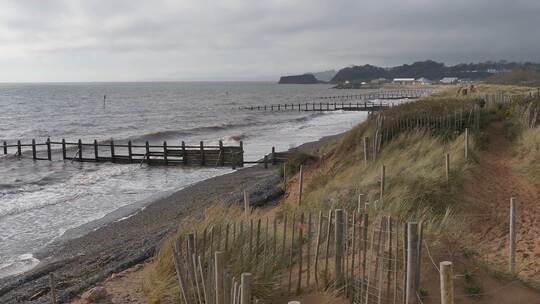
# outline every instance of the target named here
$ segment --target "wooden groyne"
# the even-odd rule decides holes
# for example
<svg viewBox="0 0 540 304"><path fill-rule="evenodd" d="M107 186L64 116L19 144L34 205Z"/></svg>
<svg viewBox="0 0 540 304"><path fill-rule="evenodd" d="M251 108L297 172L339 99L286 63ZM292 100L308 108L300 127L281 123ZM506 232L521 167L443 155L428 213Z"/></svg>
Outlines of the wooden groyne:
<svg viewBox="0 0 540 304"><path fill-rule="evenodd" d="M225 167L242 167L246 164L264 164L265 169L270 165L286 162L289 156L289 152L277 152L273 146L272 151L259 160L250 161L244 159L244 146L241 140L238 146L225 146L220 140L218 145L205 145L202 140L198 145L186 145L183 141L178 145L172 145L166 141L161 144L150 144L147 140L144 145L134 144L130 141L125 144L119 144L111 140L107 143L99 142L95 140L91 143L85 143L80 139L76 142L69 142L64 139L60 141L52 141L48 137L44 143L37 143L34 138L30 143L22 143L20 139L14 144L9 144L4 140L1 147L3 155L13 155L20 159L31 154L32 160L53 160L53 151L62 156L57 157L62 160L81 162L108 162L122 164L142 164L168 166L181 165L190 166Z"/></svg>
<svg viewBox="0 0 540 304"><path fill-rule="evenodd" d="M202 140L198 145L186 145L183 141L176 145L165 142L161 144L150 144L147 140L144 145L134 144L130 141L125 144L119 144L111 140L107 143L99 142L95 140L91 143L85 143L80 139L76 142L69 142L64 139L60 141L51 141L49 137L44 143L36 143L35 138L29 143L22 143L20 139L14 144L9 144L4 140L2 147L3 155L13 154L21 158L25 149L31 148L32 160L47 160L52 161L53 149L56 145L56 150L61 150L61 159L80 162L107 162L128 164L133 163L144 163L150 165L175 165L198 166L212 166L217 167L230 166L235 167L244 165L244 151L242 142L237 146L224 146L220 140L218 145L205 145Z"/></svg>
<svg viewBox="0 0 540 304"><path fill-rule="evenodd" d="M381 101L377 103L365 101L363 102L347 102L349 103L341 102L326 103L320 102L290 104L257 105L240 107L241 110L274 111L292 111L315 112L340 111L366 111L370 112L379 111L394 106L394 103L384 103Z"/></svg>

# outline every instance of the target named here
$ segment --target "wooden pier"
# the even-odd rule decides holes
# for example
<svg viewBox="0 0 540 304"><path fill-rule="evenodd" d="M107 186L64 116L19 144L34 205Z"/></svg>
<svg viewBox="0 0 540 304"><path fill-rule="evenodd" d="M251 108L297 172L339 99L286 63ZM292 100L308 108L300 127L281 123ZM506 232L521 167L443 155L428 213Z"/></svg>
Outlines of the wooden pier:
<svg viewBox="0 0 540 304"><path fill-rule="evenodd" d="M165 142L161 144L150 144L147 140L144 145L134 144L130 141L124 144L119 144L111 140L105 143L95 140L91 143L83 143L81 139L76 142L69 142L64 139L58 142L52 141L48 138L44 143L37 143L34 139L29 143L22 143L19 139L16 144L8 144L5 140L2 146L3 154L7 155L12 153L20 158L31 148L32 160L47 160L52 161L53 147L57 146L56 150L61 151L61 159L80 162L107 162L127 164L135 163L153 165L176 165L221 167L225 166L240 167L244 165L244 151L242 142L237 146L224 146L220 140L217 146L206 145L201 140L198 146L186 145L183 141L176 145Z"/></svg>
<svg viewBox="0 0 540 304"><path fill-rule="evenodd" d="M362 102L341 102L326 103L320 102L290 104L257 105L240 107L241 110L274 111L291 111L314 112L343 111L362 111L373 112L382 110L394 106L394 103L384 103L380 101L376 103L366 101Z"/></svg>
<svg viewBox="0 0 540 304"><path fill-rule="evenodd" d="M386 90L382 90L378 91L359 94L339 95L322 96L314 97L314 99L333 100L363 100L386 99L388 100L393 99L413 99L418 98L429 95L433 92L433 88L424 88L420 89L406 89Z"/></svg>

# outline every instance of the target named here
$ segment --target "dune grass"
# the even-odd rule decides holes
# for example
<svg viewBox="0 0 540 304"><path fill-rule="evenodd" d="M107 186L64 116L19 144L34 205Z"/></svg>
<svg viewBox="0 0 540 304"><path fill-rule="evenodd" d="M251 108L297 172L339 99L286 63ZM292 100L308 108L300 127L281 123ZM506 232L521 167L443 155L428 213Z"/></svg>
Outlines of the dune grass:
<svg viewBox="0 0 540 304"><path fill-rule="evenodd" d="M200 235L207 227L229 224L233 221L243 220L246 226L250 221L269 220L271 224L275 218L280 222L286 215L289 219L293 213L308 212L314 214L336 208L343 208L350 211L358 207L358 196L361 192L369 204L368 211L372 220L386 214L402 220L416 219L430 223L432 227L443 227L462 206L457 199L465 174L474 161L466 162L464 158L464 139L462 134L447 130L414 130L402 133L383 147L376 161L364 162L362 141L364 136L372 136L375 126L373 118L351 130L338 142L324 147L320 155L312 156L299 153L285 167L288 179L287 194L278 207L263 214L263 210L256 210L247 217L239 207L223 208L216 201L216 206L207 210L202 218L198 217L183 219L179 225L177 233L166 239L145 274L144 289L149 303L180 303L180 294L172 257L172 245L176 239L192 231ZM255 279L254 292L257 298L270 299L279 292L279 283L288 267L287 259L279 258L259 263L249 263L241 266L241 257L248 251L247 244L242 245L238 242L232 244L226 252L226 258L229 262L231 275L239 278L241 272L251 271L258 274ZM442 115L456 111L469 109L479 101L472 98L427 98L417 102L403 105L384 111L385 118L394 119L418 115ZM297 173L300 163L304 164L305 182L301 207L297 205ZM382 202L380 198L380 171L383 164L386 169L386 185ZM448 182L445 173L445 154L450 153L450 173ZM474 160L475 140L471 138L470 153ZM278 224L278 235L284 232ZM283 247L278 241L278 253ZM269 243L274 242L270 234ZM291 238L289 230L286 237Z"/></svg>
<svg viewBox="0 0 540 304"><path fill-rule="evenodd" d="M524 130L517 141L514 149L515 153L515 167L527 176L536 184L540 184L540 128L536 127L536 128Z"/></svg>

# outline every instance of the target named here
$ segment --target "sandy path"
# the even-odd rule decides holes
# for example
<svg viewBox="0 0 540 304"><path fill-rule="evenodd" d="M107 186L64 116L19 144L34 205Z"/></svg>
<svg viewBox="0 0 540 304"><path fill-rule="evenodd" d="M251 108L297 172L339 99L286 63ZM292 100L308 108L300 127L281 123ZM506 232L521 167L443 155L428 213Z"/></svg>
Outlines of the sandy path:
<svg viewBox="0 0 540 304"><path fill-rule="evenodd" d="M508 243L509 205L510 197L515 196L517 200L517 225L518 229L517 246L517 269L519 277L540 282L540 189L533 184L512 166L512 158L511 143L504 135L504 131L501 123L494 123L489 129L489 142L487 150L482 152L479 161L479 166L474 170L472 181L466 185L464 195L474 207L474 212L469 215L472 228L486 253L486 257L499 265L506 270L508 266Z"/></svg>

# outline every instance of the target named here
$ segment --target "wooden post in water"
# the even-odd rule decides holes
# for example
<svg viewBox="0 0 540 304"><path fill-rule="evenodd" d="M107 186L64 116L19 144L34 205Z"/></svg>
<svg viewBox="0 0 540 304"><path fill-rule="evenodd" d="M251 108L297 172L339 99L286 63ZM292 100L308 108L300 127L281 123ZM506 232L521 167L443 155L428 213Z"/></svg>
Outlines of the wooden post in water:
<svg viewBox="0 0 540 304"><path fill-rule="evenodd" d="M214 272L215 278L214 280L215 284L215 304L224 304L225 302L224 278L225 256L224 252L217 251L219 252L215 252L215 274Z"/></svg>
<svg viewBox="0 0 540 304"><path fill-rule="evenodd" d="M94 149L95 161L98 162L99 160L98 144L96 138L94 141ZM82 148L82 144L81 142L81 146Z"/></svg>
<svg viewBox="0 0 540 304"><path fill-rule="evenodd" d="M57 304L56 284L55 280L54 275L55 274L51 273L49 275L49 282L50 292L51 304Z"/></svg>
<svg viewBox="0 0 540 304"><path fill-rule="evenodd" d="M251 286L252 280L252 274L250 273L242 273L241 276L241 290L240 295L241 293L241 299L240 304L252 304L251 300L252 300Z"/></svg>
<svg viewBox="0 0 540 304"><path fill-rule="evenodd" d="M128 142L128 158L130 163L134 162L133 161L132 150L132 143L130 139Z"/></svg>
<svg viewBox="0 0 540 304"><path fill-rule="evenodd" d="M342 285L344 281L343 263L344 235L344 213L342 209L336 209L335 212L335 273L335 288L338 289Z"/></svg>
<svg viewBox="0 0 540 304"><path fill-rule="evenodd" d="M48 137L46 141L47 151L47 158L50 162L52 160L51 143L50 137L49 139Z"/></svg>
<svg viewBox="0 0 540 304"><path fill-rule="evenodd" d="M36 160L36 144L35 139L32 139L32 154L33 160Z"/></svg>
<svg viewBox="0 0 540 304"><path fill-rule="evenodd" d="M276 165L275 151L275 147L272 147L272 152L271 156L272 160L272 165Z"/></svg>
<svg viewBox="0 0 540 304"><path fill-rule="evenodd" d="M149 165L151 164L150 150L149 143L147 140L145 143L145 154L148 166Z"/></svg>
<svg viewBox="0 0 540 304"><path fill-rule="evenodd" d="M7 153L7 142L5 141L3 141L3 154L6 155Z"/></svg>
<svg viewBox="0 0 540 304"><path fill-rule="evenodd" d="M303 165L300 165L299 182L299 189L298 202L298 206L300 206L302 201L303 183Z"/></svg>
<svg viewBox="0 0 540 304"><path fill-rule="evenodd" d="M516 258L515 260L516 252L516 198L512 197L510 200L510 214L509 223L510 221L509 230L509 271L514 274L515 268Z"/></svg>
<svg viewBox="0 0 540 304"><path fill-rule="evenodd" d="M164 161L165 165L168 165L168 157L167 146L167 142L165 141L164 140L163 145Z"/></svg>
<svg viewBox="0 0 540 304"><path fill-rule="evenodd" d="M111 162L115 163L116 162L115 149L114 142L112 138L111 139L110 144L111 158Z"/></svg>
<svg viewBox="0 0 540 304"><path fill-rule="evenodd" d="M454 304L454 286L453 282L454 276L453 266L452 262L446 261L442 261L444 262L440 262L440 284L441 300L441 304Z"/></svg>
<svg viewBox="0 0 540 304"><path fill-rule="evenodd" d="M80 162L84 161L83 160L83 148L81 139L79 139L78 142L78 157ZM97 150L97 141L95 141L96 148Z"/></svg>
<svg viewBox="0 0 540 304"><path fill-rule="evenodd" d="M218 164L219 166L223 166L224 160L224 153L223 144L222 140L219 140L219 149Z"/></svg>
<svg viewBox="0 0 540 304"><path fill-rule="evenodd" d="M62 140L62 159L65 160L66 158L66 142L64 138Z"/></svg>
<svg viewBox="0 0 540 304"><path fill-rule="evenodd" d="M186 165L187 165L188 161L187 155L186 153L185 142L183 141L181 142L182 156L183 164Z"/></svg>
<svg viewBox="0 0 540 304"><path fill-rule="evenodd" d="M405 294L406 298L405 303L408 304L419 304L417 293L418 287L417 285L418 267L419 254L418 256L419 246L418 223L416 222L408 222L408 229L407 238L408 242L407 249L407 264L406 287Z"/></svg>
<svg viewBox="0 0 540 304"><path fill-rule="evenodd" d="M200 152L201 162L201 166L204 166L205 164L205 156L204 145L203 141L200 141Z"/></svg>
<svg viewBox="0 0 540 304"><path fill-rule="evenodd" d="M19 139L17 142L17 156L20 158L22 155L21 141Z"/></svg>

